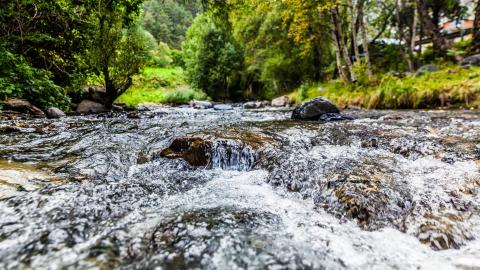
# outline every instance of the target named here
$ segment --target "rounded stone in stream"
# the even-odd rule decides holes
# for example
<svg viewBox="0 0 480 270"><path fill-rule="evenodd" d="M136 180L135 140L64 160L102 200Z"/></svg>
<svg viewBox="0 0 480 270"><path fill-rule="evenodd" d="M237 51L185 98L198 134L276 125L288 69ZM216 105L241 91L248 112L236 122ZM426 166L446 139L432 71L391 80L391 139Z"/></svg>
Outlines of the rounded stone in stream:
<svg viewBox="0 0 480 270"><path fill-rule="evenodd" d="M210 163L211 155L212 143L205 140L201 138L195 137L185 138L178 138L173 141L169 148L166 149L161 152L161 157L172 159L182 158L191 165L197 167L202 166L206 166Z"/></svg>
<svg viewBox="0 0 480 270"><path fill-rule="evenodd" d="M307 102L306 102L295 108L292 114L292 119L299 120L327 121L333 121L348 120L352 118L341 115L339 108L330 101L322 97L319 97Z"/></svg>
<svg viewBox="0 0 480 270"><path fill-rule="evenodd" d="M195 109L209 109L213 108L213 104L212 103L208 101L204 101L192 100L189 105Z"/></svg>
<svg viewBox="0 0 480 270"><path fill-rule="evenodd" d="M51 107L46 111L47 115L48 118L53 119L57 119L65 117L66 115L63 111L55 107Z"/></svg>

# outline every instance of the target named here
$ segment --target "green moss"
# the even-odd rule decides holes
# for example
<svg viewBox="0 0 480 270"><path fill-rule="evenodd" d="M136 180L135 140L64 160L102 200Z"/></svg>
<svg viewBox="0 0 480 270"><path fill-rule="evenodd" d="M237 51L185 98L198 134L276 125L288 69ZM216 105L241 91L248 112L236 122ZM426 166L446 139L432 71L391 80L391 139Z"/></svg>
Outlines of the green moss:
<svg viewBox="0 0 480 270"><path fill-rule="evenodd" d="M130 89L117 99L117 102L122 102L127 104L130 106L136 106L142 103L178 104L185 104L194 99L200 100L204 100L208 98L203 92L192 89L187 85L185 76L183 70L179 68L146 68L142 73L134 78L134 84Z"/></svg>
<svg viewBox="0 0 480 270"><path fill-rule="evenodd" d="M366 84L346 85L340 81L334 81L322 84L315 84L308 87L308 90L301 88L289 96L297 103L299 103L320 96L326 97L342 107L356 106L373 109L415 109L434 108L443 106L477 108L480 106L480 68L464 69L457 67L446 67L440 71L423 75L418 77L410 76L403 78L398 78L388 75L384 75L376 78L373 83Z"/></svg>

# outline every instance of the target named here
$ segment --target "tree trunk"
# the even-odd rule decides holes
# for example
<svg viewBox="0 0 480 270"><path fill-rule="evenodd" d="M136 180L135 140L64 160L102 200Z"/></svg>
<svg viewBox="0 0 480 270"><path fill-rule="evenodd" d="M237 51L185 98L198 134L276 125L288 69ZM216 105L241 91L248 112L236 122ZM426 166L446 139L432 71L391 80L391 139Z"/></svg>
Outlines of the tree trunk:
<svg viewBox="0 0 480 270"><path fill-rule="evenodd" d="M475 16L473 34L473 41L472 39L473 51L475 53L480 53L480 0L477 0L477 4L475 10Z"/></svg>
<svg viewBox="0 0 480 270"><path fill-rule="evenodd" d="M438 24L435 24L431 16L430 16L427 4L425 0L416 0L417 5L417 9L420 17L423 28L427 35L429 35L432 40L433 45L434 49L439 50L442 55L446 56L448 50L452 47L448 40L444 37L442 35Z"/></svg>
<svg viewBox="0 0 480 270"><path fill-rule="evenodd" d="M367 72L369 80L373 80L373 75L371 63L370 59L369 46L368 36L365 25L365 21L363 0L359 1L363 3L360 5L359 3L358 10L358 14L362 36L364 53L364 56L367 69Z"/></svg>
<svg viewBox="0 0 480 270"><path fill-rule="evenodd" d="M410 37L409 51L409 68L412 73L415 71L415 61L414 54L416 42L417 32L417 12L415 8L414 7L413 17L412 21Z"/></svg>
<svg viewBox="0 0 480 270"><path fill-rule="evenodd" d="M358 46L357 33L356 24L356 20L355 15L358 11L353 4L352 0L348 0L349 8L350 6L351 16L351 31L353 47L354 47L355 62L359 62L360 60L360 56ZM358 0L361 1L363 0Z"/></svg>
<svg viewBox="0 0 480 270"><path fill-rule="evenodd" d="M337 34L338 34L338 39L341 51L346 65L349 73L351 82L355 82L356 80L356 76L354 71L352 62L350 58L343 34L343 30L341 25L339 13L337 7L336 7L332 9L333 16L333 20Z"/></svg>
<svg viewBox="0 0 480 270"><path fill-rule="evenodd" d="M341 52L339 40L338 35L336 29L334 17L333 12L331 15L331 33L332 39L334 42L335 48L336 62L338 71L340 76L345 83L348 83L349 81L348 77L343 68L341 58Z"/></svg>
<svg viewBox="0 0 480 270"><path fill-rule="evenodd" d="M396 0L395 3L396 21L397 21L399 46L400 48L400 53L402 60L402 62L406 61L408 66L410 67L410 63L408 63L408 60L405 54L405 50L402 44L405 42L404 33L403 23L401 19L400 10L404 7L400 5L400 0Z"/></svg>

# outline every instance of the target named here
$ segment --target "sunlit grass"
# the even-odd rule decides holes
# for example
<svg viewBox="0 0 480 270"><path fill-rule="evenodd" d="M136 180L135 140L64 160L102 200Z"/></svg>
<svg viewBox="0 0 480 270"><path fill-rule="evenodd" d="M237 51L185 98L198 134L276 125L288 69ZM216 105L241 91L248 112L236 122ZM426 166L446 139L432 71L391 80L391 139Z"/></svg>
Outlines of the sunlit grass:
<svg viewBox="0 0 480 270"><path fill-rule="evenodd" d="M480 108L480 68L465 69L458 67L449 67L437 72L427 74L417 77L411 76L403 78L397 78L389 75L385 75L377 78L375 83L368 84L346 85L340 81L335 81L323 84L315 84L308 87L304 87L299 89L289 96L297 103L319 96L326 97L342 107L355 106L374 109L410 109L433 108L442 106L446 106L476 108Z"/></svg>
<svg viewBox="0 0 480 270"><path fill-rule="evenodd" d="M186 82L185 76L183 70L179 68L146 68L142 73L134 78L134 84L130 89L117 99L117 102L127 103L130 106L137 106L143 103L174 104L186 104L194 99L200 100L204 100L208 98L204 93L190 88Z"/></svg>

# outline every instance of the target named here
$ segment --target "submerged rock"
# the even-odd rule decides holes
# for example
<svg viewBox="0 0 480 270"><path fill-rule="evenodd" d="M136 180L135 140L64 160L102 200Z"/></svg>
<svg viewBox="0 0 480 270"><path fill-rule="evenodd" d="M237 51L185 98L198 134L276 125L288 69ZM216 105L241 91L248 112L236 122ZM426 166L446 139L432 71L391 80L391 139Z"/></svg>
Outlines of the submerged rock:
<svg viewBox="0 0 480 270"><path fill-rule="evenodd" d="M290 105L291 103L291 101L289 97L287 96L283 96L272 100L271 105L273 107L286 107Z"/></svg>
<svg viewBox="0 0 480 270"><path fill-rule="evenodd" d="M52 119L56 119L65 117L66 115L63 111L55 107L52 107L48 109L46 113L47 113L47 117Z"/></svg>
<svg viewBox="0 0 480 270"><path fill-rule="evenodd" d="M292 114L292 119L299 120L322 121L332 121L351 120L352 118L340 114L340 109L330 101L321 97L319 97L307 102L306 102L295 108Z"/></svg>
<svg viewBox="0 0 480 270"><path fill-rule="evenodd" d="M90 113L94 114L98 113L107 112L108 110L104 105L93 101L87 100L83 100L78 106L76 110L77 113L81 113L90 114Z"/></svg>
<svg viewBox="0 0 480 270"><path fill-rule="evenodd" d="M6 109L8 109L19 112L29 114L31 114L38 117L45 117L45 113L41 110L35 106L30 103L29 101L21 99L14 98L10 98L12 99L9 99L3 103Z"/></svg>

